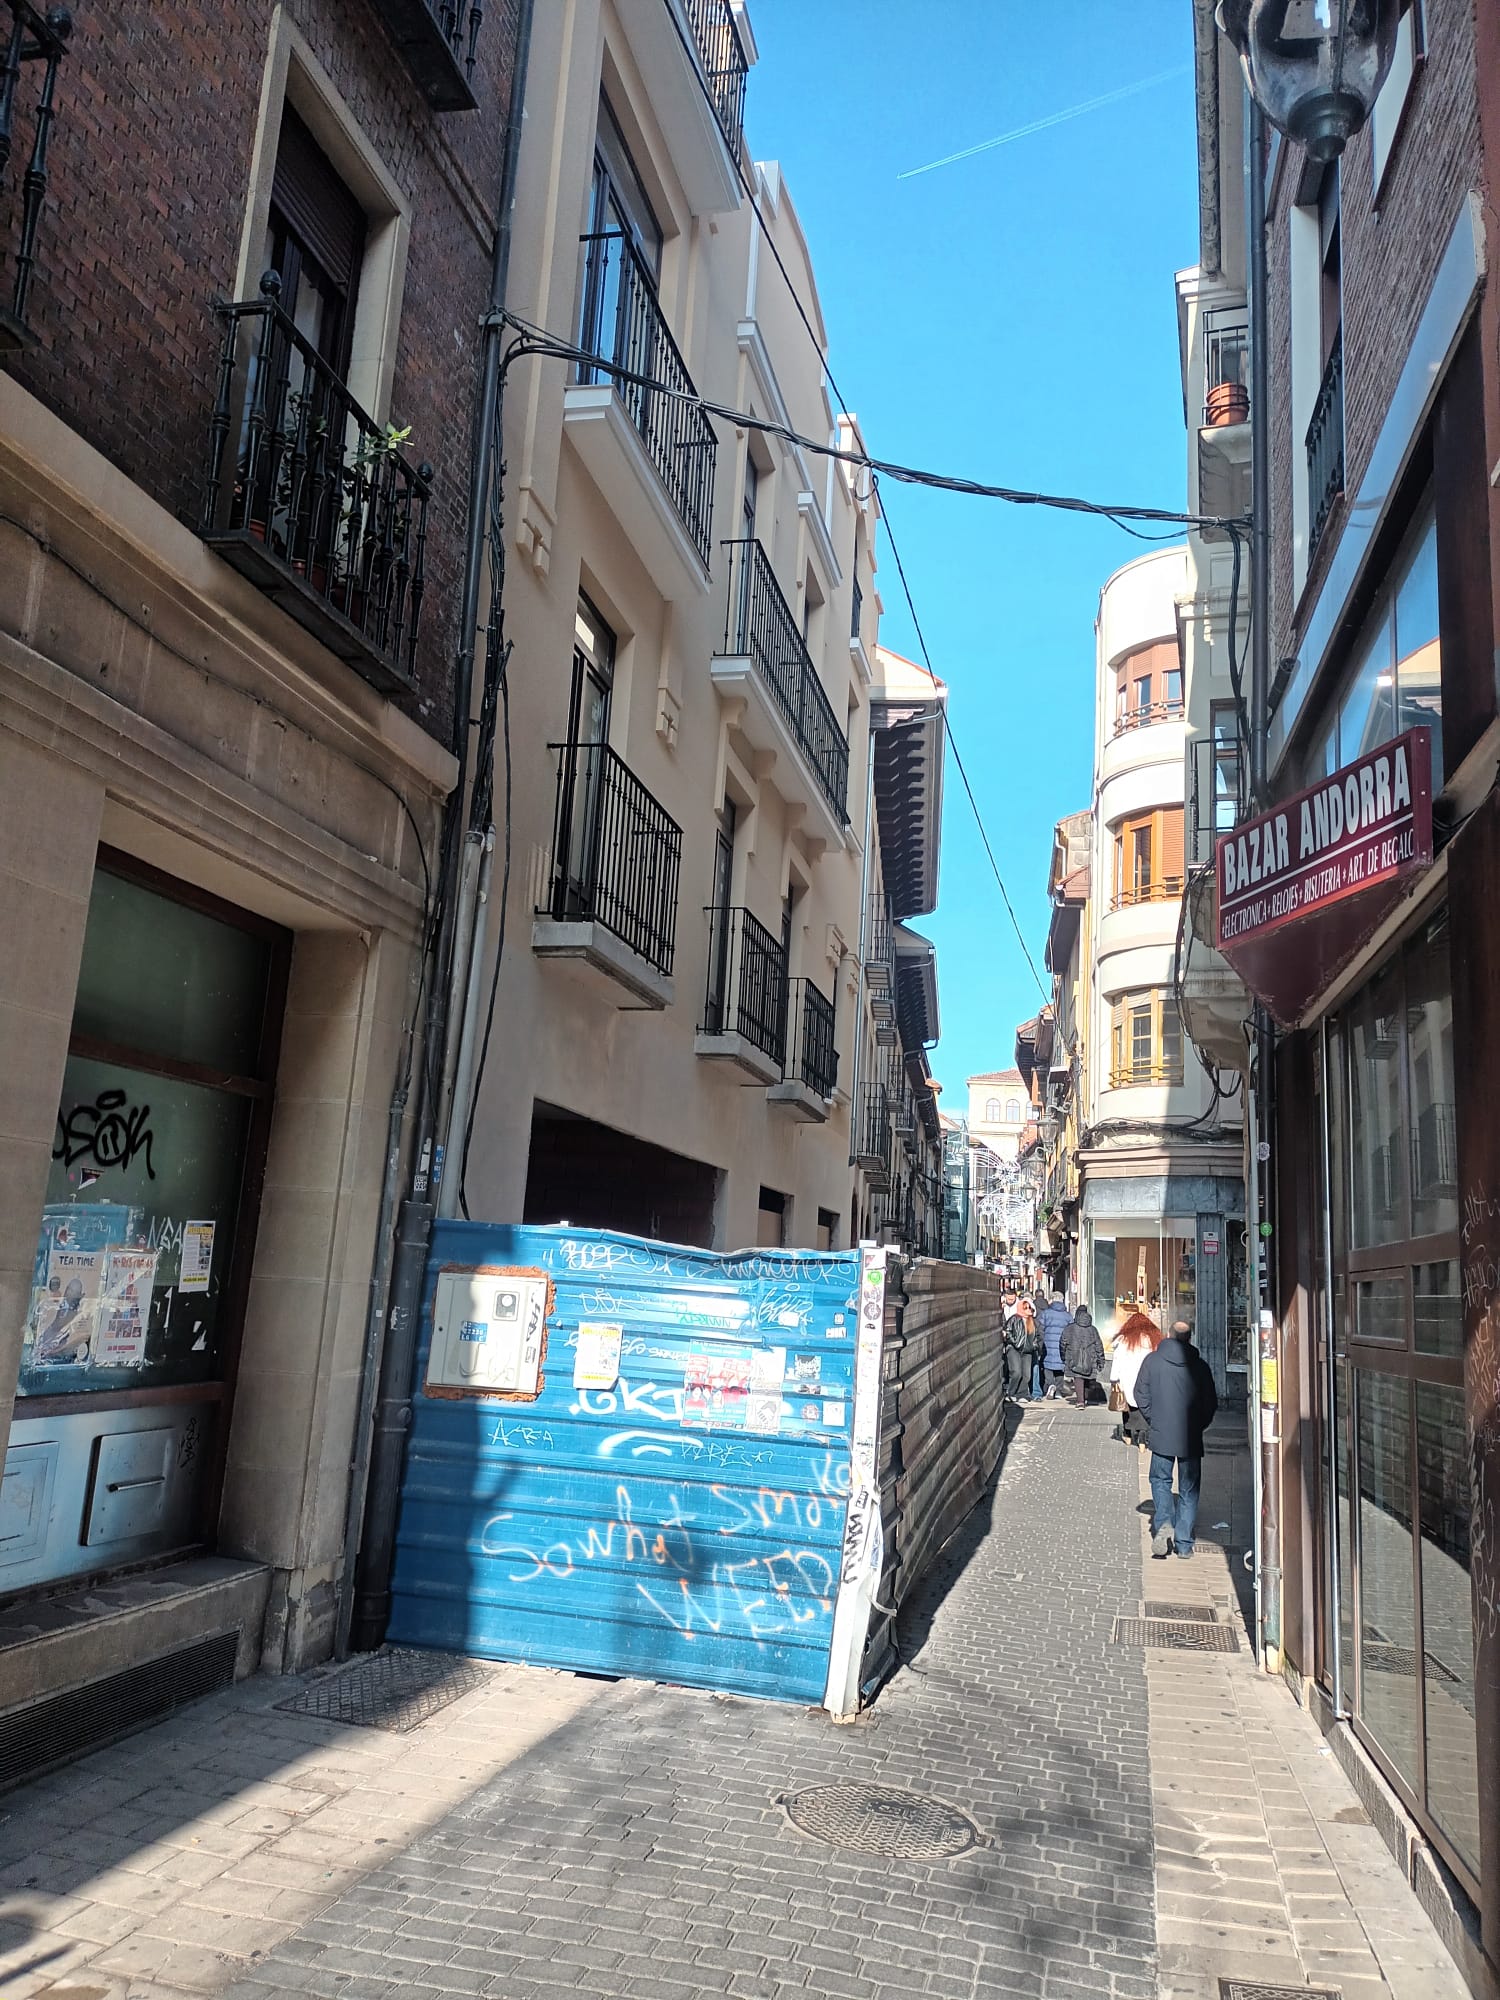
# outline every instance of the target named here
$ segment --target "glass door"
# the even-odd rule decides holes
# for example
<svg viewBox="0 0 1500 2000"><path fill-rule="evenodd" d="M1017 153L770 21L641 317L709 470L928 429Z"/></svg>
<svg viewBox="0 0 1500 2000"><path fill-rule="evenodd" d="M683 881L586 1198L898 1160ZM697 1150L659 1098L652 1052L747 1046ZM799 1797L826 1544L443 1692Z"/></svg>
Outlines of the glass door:
<svg viewBox="0 0 1500 2000"><path fill-rule="evenodd" d="M1328 1096L1331 1274L1330 1447L1335 1498L1329 1597L1339 1605L1335 1670L1356 1727L1447 1860L1476 1893L1479 1856L1470 1554L1470 1494L1463 1389L1462 1313L1448 920L1446 910L1429 920L1330 1025Z"/></svg>

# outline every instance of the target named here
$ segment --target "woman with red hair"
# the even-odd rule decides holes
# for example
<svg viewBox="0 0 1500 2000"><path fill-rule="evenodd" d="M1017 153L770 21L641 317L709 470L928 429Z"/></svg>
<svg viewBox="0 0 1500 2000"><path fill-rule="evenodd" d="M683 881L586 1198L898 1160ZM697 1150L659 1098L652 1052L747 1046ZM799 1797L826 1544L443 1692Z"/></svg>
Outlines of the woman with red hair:
<svg viewBox="0 0 1500 2000"><path fill-rule="evenodd" d="M1119 1385L1127 1405L1122 1418L1122 1437L1141 1449L1148 1441L1148 1424L1135 1403L1136 1382L1143 1362L1161 1343L1162 1331L1147 1315L1137 1310L1130 1313L1114 1336L1110 1376L1111 1385Z"/></svg>

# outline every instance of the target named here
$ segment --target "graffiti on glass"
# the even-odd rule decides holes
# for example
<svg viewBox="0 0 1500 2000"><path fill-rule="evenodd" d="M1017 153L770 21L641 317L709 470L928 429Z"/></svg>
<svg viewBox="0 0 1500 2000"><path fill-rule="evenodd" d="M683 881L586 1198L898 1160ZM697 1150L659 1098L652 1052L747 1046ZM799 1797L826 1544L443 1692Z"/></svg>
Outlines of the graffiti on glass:
<svg viewBox="0 0 1500 2000"><path fill-rule="evenodd" d="M80 1104L58 1115L58 1136L51 1155L70 1169L80 1162L99 1173L115 1167L127 1169L142 1156L149 1179L156 1179L152 1156L153 1137L149 1104L131 1105L123 1088L102 1089L93 1102Z"/></svg>

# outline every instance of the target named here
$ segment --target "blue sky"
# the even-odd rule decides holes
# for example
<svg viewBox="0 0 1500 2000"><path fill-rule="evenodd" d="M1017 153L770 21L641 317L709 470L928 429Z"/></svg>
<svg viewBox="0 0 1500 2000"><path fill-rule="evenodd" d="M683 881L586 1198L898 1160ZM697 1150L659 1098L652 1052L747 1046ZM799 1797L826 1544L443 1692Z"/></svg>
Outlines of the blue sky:
<svg viewBox="0 0 1500 2000"><path fill-rule="evenodd" d="M830 336L832 368L876 455L1005 484L1176 509L1185 505L1185 455L1172 274L1197 260L1190 0L1079 0L1071 8L982 0L751 0L761 60L751 78L747 125L756 157L779 159L809 236ZM935 669L950 684L952 724L1019 919L1043 979L1051 825L1090 801L1094 615L1100 584L1144 547L1108 523L887 485L884 492ZM1013 1061L1014 1027L1040 1005L950 758L946 775L940 911L921 925L937 942L943 1034L932 1064L957 1109L964 1075ZM1135 94L936 171L901 180L904 171L1169 71L1180 72ZM894 565L882 550L883 642L919 658Z"/></svg>

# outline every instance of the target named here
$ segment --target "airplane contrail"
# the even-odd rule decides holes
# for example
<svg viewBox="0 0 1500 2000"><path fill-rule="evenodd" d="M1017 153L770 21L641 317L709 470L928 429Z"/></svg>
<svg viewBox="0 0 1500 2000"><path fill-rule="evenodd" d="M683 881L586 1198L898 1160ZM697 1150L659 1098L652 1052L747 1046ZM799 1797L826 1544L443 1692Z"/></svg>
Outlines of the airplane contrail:
<svg viewBox="0 0 1500 2000"><path fill-rule="evenodd" d="M1143 92L1164 82L1190 74L1192 65L1180 65L1110 91L1074 106L1032 121L998 136L897 175L900 180L912 178L957 163L1048 129Z"/></svg>

